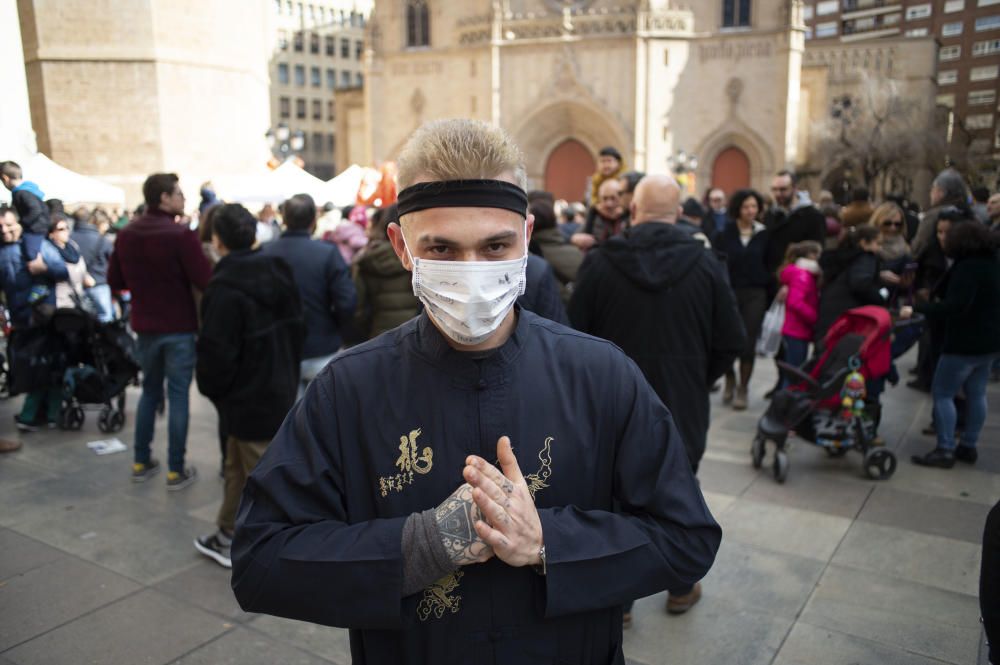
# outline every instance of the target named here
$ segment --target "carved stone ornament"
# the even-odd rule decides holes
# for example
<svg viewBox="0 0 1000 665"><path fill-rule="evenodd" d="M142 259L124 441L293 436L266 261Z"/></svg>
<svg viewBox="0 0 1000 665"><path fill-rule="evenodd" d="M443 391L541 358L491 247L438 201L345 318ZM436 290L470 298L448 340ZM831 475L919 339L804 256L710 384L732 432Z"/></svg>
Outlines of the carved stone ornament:
<svg viewBox="0 0 1000 665"><path fill-rule="evenodd" d="M737 77L733 77L728 82L725 90L731 104L735 105L739 104L740 99L744 89L744 85L743 80Z"/></svg>
<svg viewBox="0 0 1000 665"><path fill-rule="evenodd" d="M425 107L426 99L420 88L417 88L411 96L409 101L411 109L417 116L421 115Z"/></svg>

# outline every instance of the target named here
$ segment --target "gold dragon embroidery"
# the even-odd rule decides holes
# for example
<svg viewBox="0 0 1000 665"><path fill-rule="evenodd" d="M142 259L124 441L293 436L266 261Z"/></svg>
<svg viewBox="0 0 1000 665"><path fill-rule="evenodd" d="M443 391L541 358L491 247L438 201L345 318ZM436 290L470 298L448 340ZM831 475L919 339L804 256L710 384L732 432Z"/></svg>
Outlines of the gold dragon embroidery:
<svg viewBox="0 0 1000 665"><path fill-rule="evenodd" d="M433 583L424 590L423 597L417 608L418 618L422 621L427 621L432 614L438 619L442 619L446 611L457 613L460 608L462 596L454 594L464 573L459 570ZM555 438L547 437L538 456L541 464L538 471L524 477L533 500L538 491L549 487L547 481L552 475L551 443Z"/></svg>
<svg viewBox="0 0 1000 665"><path fill-rule="evenodd" d="M399 447L400 455L394 465L401 471L394 475L379 478L381 496L386 497L390 491L400 492L407 486L413 483L415 473L423 475L431 471L433 463L433 452L430 446L425 446L418 456L417 438L421 435L421 428L410 431L409 436L401 436Z"/></svg>

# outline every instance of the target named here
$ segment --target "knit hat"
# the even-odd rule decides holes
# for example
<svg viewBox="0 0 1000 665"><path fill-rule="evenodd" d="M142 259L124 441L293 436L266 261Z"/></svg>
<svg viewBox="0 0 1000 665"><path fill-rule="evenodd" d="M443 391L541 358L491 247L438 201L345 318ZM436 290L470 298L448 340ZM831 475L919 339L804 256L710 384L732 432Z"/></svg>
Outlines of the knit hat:
<svg viewBox="0 0 1000 665"><path fill-rule="evenodd" d="M615 148L611 146L606 146L601 149L598 156L609 156L613 157L620 162L623 161L620 152Z"/></svg>

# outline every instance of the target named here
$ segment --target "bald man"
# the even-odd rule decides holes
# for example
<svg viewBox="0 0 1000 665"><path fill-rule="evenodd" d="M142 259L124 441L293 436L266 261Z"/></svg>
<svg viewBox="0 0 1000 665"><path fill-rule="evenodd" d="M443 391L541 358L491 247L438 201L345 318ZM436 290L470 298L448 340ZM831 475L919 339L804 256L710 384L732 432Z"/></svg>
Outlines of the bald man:
<svg viewBox="0 0 1000 665"><path fill-rule="evenodd" d="M723 263L699 241L676 225L681 191L672 177L648 174L636 187L631 204L631 227L621 236L613 237L589 253L580 269L569 307L570 322L579 330L614 342L636 363L656 393L674 415L691 464L695 472L705 449L709 420L709 387L719 378L744 347L745 333ZM700 598L700 584L690 588L672 590L666 609L672 614L684 613Z"/></svg>

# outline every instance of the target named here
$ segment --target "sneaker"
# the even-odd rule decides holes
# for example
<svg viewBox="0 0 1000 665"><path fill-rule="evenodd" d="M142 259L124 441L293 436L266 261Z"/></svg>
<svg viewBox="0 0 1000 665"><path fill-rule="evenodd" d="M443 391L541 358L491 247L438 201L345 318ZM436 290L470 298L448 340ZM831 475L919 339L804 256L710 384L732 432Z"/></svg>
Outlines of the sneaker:
<svg viewBox="0 0 1000 665"><path fill-rule="evenodd" d="M230 554L232 539L226 536L221 531L217 531L209 535L199 537L194 540L194 546L199 552L215 561L220 565L228 569L232 567Z"/></svg>
<svg viewBox="0 0 1000 665"><path fill-rule="evenodd" d="M977 450L974 446L958 445L954 452L955 459L962 462L970 464L975 464L978 458Z"/></svg>
<svg viewBox="0 0 1000 665"><path fill-rule="evenodd" d="M949 469L954 466L956 457L953 451L937 447L928 453L921 455L915 455L911 457L912 463L922 466Z"/></svg>
<svg viewBox="0 0 1000 665"><path fill-rule="evenodd" d="M20 449L22 445L20 441L15 441L4 439L0 439L0 453L14 452Z"/></svg>
<svg viewBox="0 0 1000 665"><path fill-rule="evenodd" d="M167 475L167 489L170 491L176 491L184 488L195 482L197 475L197 470L192 466L190 467L185 467L182 472L169 471Z"/></svg>
<svg viewBox="0 0 1000 665"><path fill-rule="evenodd" d="M676 615L683 614L692 608L701 598L702 592L700 583L696 583L690 592L686 594L677 596L670 594L667 601L666 610L669 614Z"/></svg>
<svg viewBox="0 0 1000 665"><path fill-rule="evenodd" d="M16 426L19 431L29 433L38 431L38 427L32 423L22 421L19 417L15 416L15 420Z"/></svg>
<svg viewBox="0 0 1000 665"><path fill-rule="evenodd" d="M132 471L132 482L138 483L140 482L144 482L160 471L160 465L158 461L154 459L150 459L148 463L134 463Z"/></svg>
<svg viewBox="0 0 1000 665"><path fill-rule="evenodd" d="M736 395L732 402L732 409L739 411L746 410L748 406L748 396L747 389L742 387L736 388Z"/></svg>

